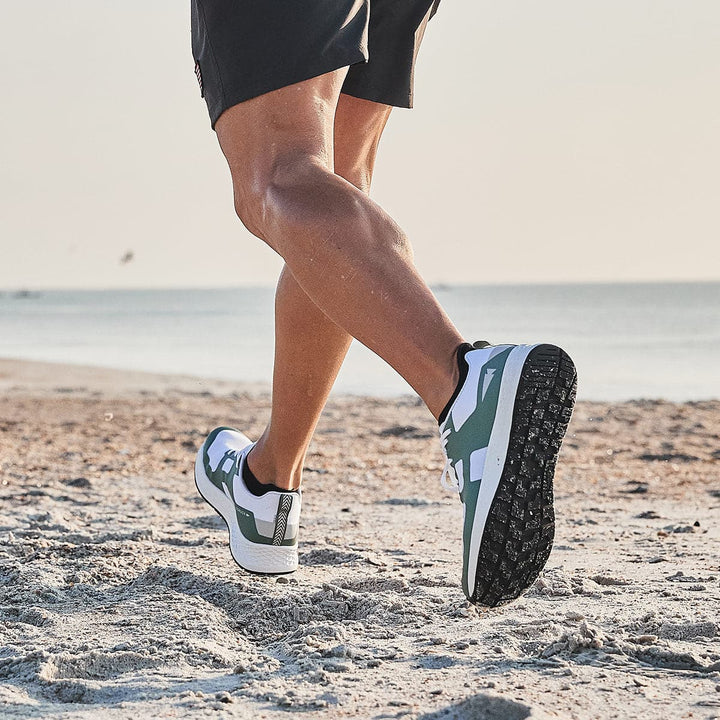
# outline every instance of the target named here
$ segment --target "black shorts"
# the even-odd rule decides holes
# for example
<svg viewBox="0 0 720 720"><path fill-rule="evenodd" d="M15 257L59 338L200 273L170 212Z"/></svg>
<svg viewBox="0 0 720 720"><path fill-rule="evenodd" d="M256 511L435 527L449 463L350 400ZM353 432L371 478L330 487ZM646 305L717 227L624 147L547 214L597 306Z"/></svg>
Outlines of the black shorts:
<svg viewBox="0 0 720 720"><path fill-rule="evenodd" d="M427 22L436 10L440 0L191 0L192 46L196 73L203 96L207 103L212 126L227 108L256 96L351 65L341 91L353 96L398 107L412 107L414 64Z"/></svg>

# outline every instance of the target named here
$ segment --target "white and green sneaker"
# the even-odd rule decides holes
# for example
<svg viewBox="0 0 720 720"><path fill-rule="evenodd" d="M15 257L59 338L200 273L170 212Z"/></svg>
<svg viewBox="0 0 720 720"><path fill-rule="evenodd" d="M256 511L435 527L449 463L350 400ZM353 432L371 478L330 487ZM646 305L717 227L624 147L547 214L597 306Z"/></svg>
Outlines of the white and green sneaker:
<svg viewBox="0 0 720 720"><path fill-rule="evenodd" d="M195 482L202 497L221 515L229 529L230 549L233 558L242 569L258 573L277 574L292 572L298 568L297 540L301 503L300 490L283 492L269 491L259 497L249 491L242 477L242 468L246 457L254 445L246 436L233 428L219 427L212 431L198 452L195 465Z"/></svg>
<svg viewBox="0 0 720 720"><path fill-rule="evenodd" d="M577 373L569 356L553 345L491 345L482 342L463 346L457 351L462 380L439 419L441 442L446 458L442 484L459 492L464 510L462 587L467 597L474 603L495 606L516 598L534 582L549 557L554 535L553 476L558 454L574 405Z"/></svg>

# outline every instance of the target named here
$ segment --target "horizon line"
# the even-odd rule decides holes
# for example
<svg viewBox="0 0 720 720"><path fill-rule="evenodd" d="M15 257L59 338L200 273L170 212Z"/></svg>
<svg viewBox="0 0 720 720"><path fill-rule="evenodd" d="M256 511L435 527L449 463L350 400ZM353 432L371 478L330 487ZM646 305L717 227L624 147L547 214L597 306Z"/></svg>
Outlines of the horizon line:
<svg viewBox="0 0 720 720"><path fill-rule="evenodd" d="M45 292L106 292L203 290L272 289L276 287L276 283L255 283L249 282L229 285L158 285L52 286L21 285L17 286L0 286L0 296L7 294L18 296L39 294ZM474 283L462 282L458 283L442 281L427 283L431 290L440 290L456 288L483 287L542 287L561 286L566 287L589 286L667 285L707 285L720 284L720 278L696 279L648 279L590 280L534 281L530 282L506 281Z"/></svg>

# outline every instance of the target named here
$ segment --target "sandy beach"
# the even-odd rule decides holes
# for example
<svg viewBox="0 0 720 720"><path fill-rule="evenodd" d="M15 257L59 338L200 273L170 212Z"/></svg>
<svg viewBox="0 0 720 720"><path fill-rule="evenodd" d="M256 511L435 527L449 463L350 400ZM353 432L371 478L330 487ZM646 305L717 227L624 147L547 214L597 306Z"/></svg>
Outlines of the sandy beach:
<svg viewBox="0 0 720 720"><path fill-rule="evenodd" d="M269 414L269 392L260 386L6 360L0 364L0 718L285 718L292 712L307 718L518 720L525 718L719 718L720 709L720 400L678 404L654 400L578 404L561 454L556 481L557 541L545 571L524 598L492 611L469 605L459 588L461 504L439 485L442 462L434 420L415 399L332 398L307 458L298 572L278 578L250 576L231 562L223 523L197 494L192 477L194 454L208 431L219 424L235 425L255 439Z"/></svg>

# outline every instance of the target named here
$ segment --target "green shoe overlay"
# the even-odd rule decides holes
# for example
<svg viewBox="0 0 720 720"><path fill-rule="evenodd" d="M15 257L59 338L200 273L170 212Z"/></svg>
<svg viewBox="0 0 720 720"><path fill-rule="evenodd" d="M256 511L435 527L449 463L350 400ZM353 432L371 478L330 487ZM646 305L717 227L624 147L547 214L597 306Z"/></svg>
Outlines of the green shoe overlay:
<svg viewBox="0 0 720 720"><path fill-rule="evenodd" d="M533 583L547 561L554 537L553 478L558 453L575 401L576 375L573 363L564 351L552 345L486 345L466 352L467 375L458 393L440 424L441 441L446 458L443 483L459 492L464 511L462 584L464 593L473 603L494 606L516 598Z"/></svg>
<svg viewBox="0 0 720 720"><path fill-rule="evenodd" d="M292 572L298 567L297 541L301 502L301 491L276 492L271 490L260 496L253 495L247 488L242 478L242 466L254 443L237 430L226 427L219 427L212 431L197 454L195 465L195 480L199 493L220 515L228 526L231 554L239 566L252 572L272 574Z"/></svg>

